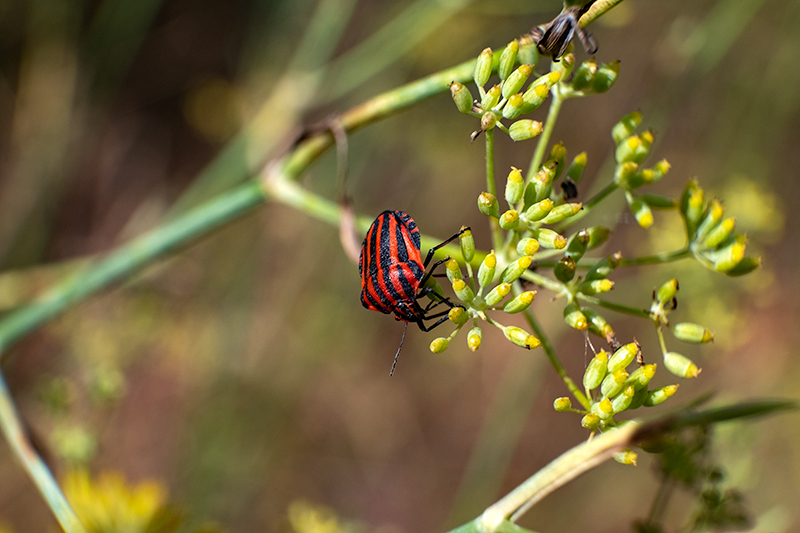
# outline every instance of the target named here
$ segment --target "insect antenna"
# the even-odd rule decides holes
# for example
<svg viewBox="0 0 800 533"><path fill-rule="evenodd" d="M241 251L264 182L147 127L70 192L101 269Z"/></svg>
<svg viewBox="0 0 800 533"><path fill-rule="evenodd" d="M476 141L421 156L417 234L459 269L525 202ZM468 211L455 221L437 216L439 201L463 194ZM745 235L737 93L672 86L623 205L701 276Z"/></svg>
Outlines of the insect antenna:
<svg viewBox="0 0 800 533"><path fill-rule="evenodd" d="M400 352L402 348L407 330L408 322L405 322L404 325L403 336L402 334L401 342L399 346L395 356L393 362L390 372L390 377L392 376L395 369Z"/></svg>

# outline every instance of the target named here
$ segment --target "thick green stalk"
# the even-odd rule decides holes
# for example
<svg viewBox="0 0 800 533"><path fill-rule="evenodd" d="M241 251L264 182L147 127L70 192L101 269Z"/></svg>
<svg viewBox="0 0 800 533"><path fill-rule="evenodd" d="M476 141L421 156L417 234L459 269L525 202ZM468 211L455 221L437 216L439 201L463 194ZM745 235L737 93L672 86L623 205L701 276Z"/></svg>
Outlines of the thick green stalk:
<svg viewBox="0 0 800 533"><path fill-rule="evenodd" d="M666 252L649 256L644 256L632 258L623 258L620 262L619 266L637 266L644 265L659 264L676 261L691 257L691 250L687 247L682 249L670 252Z"/></svg>
<svg viewBox="0 0 800 533"><path fill-rule="evenodd" d="M557 83L551 92L552 98L543 130L537 141L537 145L530 164L526 177L526 183L530 182L540 167L544 158L545 152L550 140L563 102L563 98L560 94L558 89L559 85Z"/></svg>

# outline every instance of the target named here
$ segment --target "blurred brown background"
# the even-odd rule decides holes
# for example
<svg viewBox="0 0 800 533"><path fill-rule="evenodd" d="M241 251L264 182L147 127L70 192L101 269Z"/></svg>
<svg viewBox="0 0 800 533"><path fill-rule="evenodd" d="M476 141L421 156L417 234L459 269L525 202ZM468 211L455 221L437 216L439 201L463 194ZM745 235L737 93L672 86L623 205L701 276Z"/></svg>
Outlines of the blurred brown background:
<svg viewBox="0 0 800 533"><path fill-rule="evenodd" d="M333 509L343 519L377 531L440 531L466 521L563 451L586 438L577 415L552 413L552 400L567 393L541 353L517 350L486 329L481 351L470 353L462 334L443 355L428 352L431 336L411 329L393 379L387 375L403 327L390 318L361 309L357 271L341 251L335 229L281 205L267 205L73 310L19 344L4 367L18 404L58 474L72 464L121 473L132 483L156 479L188 516L187 527L209 521L231 532L290 531L286 509L300 499ZM403 83L474 57L487 45L495 49L559 12L559 1L435 2L328 1L330 26L308 27L318 0L272 1L190 0L12 0L0 6L0 304L8 310L58 278L73 261L112 249L170 217L179 198L187 206L247 176L246 165L232 155L207 181L197 177L271 97L275 120L264 130L265 148L280 146L300 122L310 123ZM745 278L731 280L692 263L618 271L612 300L646 308L652 288L676 275L682 284L676 320L701 322L716 333L715 344L698 349L668 341L704 368L698 380L682 383L673 407L713 390L719 402L758 397L798 397L798 222L790 217L798 191L800 119L800 0L627 0L590 28L599 43L598 61L621 60L621 77L610 93L567 101L554 135L573 154L586 150L590 157L581 198L588 198L592 182L609 180L610 128L623 114L639 109L658 138L650 162L667 157L673 170L653 191L677 196L688 179L698 175L708 195L720 197L749 239L749 253L763 257L764 268ZM446 238L463 224L473 226L479 248L490 246L484 220L474 206L485 185L482 143L468 144L475 122L457 113L447 94L351 135L349 190L359 214L372 216L387 208L408 211L426 234ZM759 531L797 531L796 495L800 489L800 428L796 414L719 428L714 446L732 484L744 490ZM646 513L657 486L644 453L637 468L607 463L552 495L521 522L540 531L623 531ZM14 532L53 530L55 521L4 443L0 447L0 521ZM650 231L635 226L618 194L595 220L615 232L605 250L644 254L681 247L682 229L677 215L658 213ZM582 336L564 326L559 305L543 290L534 306L569 370L578 379L586 360ZM606 313L622 340L636 337L656 360L659 346L649 323ZM301 180L313 191L335 199L335 156L329 152ZM497 174L527 165L534 144L498 141ZM676 500L671 526L682 524L690 498ZM315 82L299 75L316 71Z"/></svg>

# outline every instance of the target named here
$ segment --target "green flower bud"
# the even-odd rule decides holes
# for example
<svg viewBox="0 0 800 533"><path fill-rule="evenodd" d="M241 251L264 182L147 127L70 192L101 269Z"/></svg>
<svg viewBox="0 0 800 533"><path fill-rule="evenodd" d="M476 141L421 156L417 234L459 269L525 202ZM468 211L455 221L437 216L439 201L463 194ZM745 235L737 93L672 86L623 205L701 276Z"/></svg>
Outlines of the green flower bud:
<svg viewBox="0 0 800 533"><path fill-rule="evenodd" d="M652 169L654 174L653 179L653 183L659 180L670 171L671 166L667 160L664 159L655 164Z"/></svg>
<svg viewBox="0 0 800 533"><path fill-rule="evenodd" d="M543 165L541 169L536 173L526 188L525 197L525 205L528 206L548 198L551 190L551 184L555 175L556 166L552 163Z"/></svg>
<svg viewBox="0 0 800 533"><path fill-rule="evenodd" d="M574 301L566 306L563 313L565 321L569 326L580 331L584 331L588 329L589 325L586 317Z"/></svg>
<svg viewBox="0 0 800 533"><path fill-rule="evenodd" d="M449 339L442 337L440 337L433 340L430 345L430 351L434 353L441 353L445 351L448 347L449 343Z"/></svg>
<svg viewBox="0 0 800 533"><path fill-rule="evenodd" d="M446 274L449 281L452 283L456 280L464 279L462 273L459 263L454 259L450 258L445 263Z"/></svg>
<svg viewBox="0 0 800 533"><path fill-rule="evenodd" d="M611 230L605 227L599 226L594 226L586 229L589 235L588 249L593 249L598 247L604 243L609 237L611 233Z"/></svg>
<svg viewBox="0 0 800 533"><path fill-rule="evenodd" d="M462 254L465 262L470 262L473 260L475 252L475 242L470 229L462 226L461 233L459 237Z"/></svg>
<svg viewBox="0 0 800 533"><path fill-rule="evenodd" d="M623 369L616 369L618 370L608 372L608 373L601 383L601 393L604 398L610 398L615 396L622 391L629 376L629 374Z"/></svg>
<svg viewBox="0 0 800 533"><path fill-rule="evenodd" d="M629 206L639 226L646 229L653 225L654 220L652 212L648 205L639 198L635 198L630 202Z"/></svg>
<svg viewBox="0 0 800 533"><path fill-rule="evenodd" d="M524 218L529 222L536 222L546 217L554 207L553 200L546 198L530 206L524 213Z"/></svg>
<svg viewBox="0 0 800 533"><path fill-rule="evenodd" d="M685 322L674 325L673 333L676 338L687 343L706 343L713 340L713 334L706 328L700 325L692 323Z"/></svg>
<svg viewBox="0 0 800 533"><path fill-rule="evenodd" d="M728 239L732 233L735 225L735 219L731 217L724 220L709 232L703 243L707 248L714 248L718 246Z"/></svg>
<svg viewBox="0 0 800 533"><path fill-rule="evenodd" d="M614 413L613 409L613 405L610 399L607 398L595 403L591 406L591 413L595 414L602 420L606 420L610 418Z"/></svg>
<svg viewBox="0 0 800 533"><path fill-rule="evenodd" d="M705 201L703 191L696 180L691 180L685 188L681 198L681 210L687 229L687 233L692 241L694 239L694 235L703 215Z"/></svg>
<svg viewBox="0 0 800 533"><path fill-rule="evenodd" d="M751 257L746 257L741 261L732 269L725 272L726 275L734 277L735 276L739 276L747 274L753 271L759 267L761 263L760 259Z"/></svg>
<svg viewBox="0 0 800 533"><path fill-rule="evenodd" d="M520 240L516 247L516 250L519 255L528 256L532 256L538 251L539 247L539 243L536 239L530 238L525 238Z"/></svg>
<svg viewBox="0 0 800 533"><path fill-rule="evenodd" d="M589 331L593 334L602 338L607 339L614 336L614 330L602 315L589 308L581 310L588 321Z"/></svg>
<svg viewBox="0 0 800 533"><path fill-rule="evenodd" d="M648 364L638 368L631 373L626 383L626 386L631 384L636 391L645 389L655 374L656 370L656 364Z"/></svg>
<svg viewBox="0 0 800 533"><path fill-rule="evenodd" d="M563 412L571 410L572 406L571 401L568 397L559 397L554 402L554 407L555 411L559 412Z"/></svg>
<svg viewBox="0 0 800 533"><path fill-rule="evenodd" d="M481 118L481 130L484 131L490 130L494 128L496 124L497 118L494 113L490 112L484 112Z"/></svg>
<svg viewBox="0 0 800 533"><path fill-rule="evenodd" d="M613 281L606 279L595 280L583 281L579 287L579 291L588 296L600 294L607 292L613 289L615 284Z"/></svg>
<svg viewBox="0 0 800 533"><path fill-rule="evenodd" d="M514 40L508 44L501 54L498 67L498 73L501 79L504 80L512 73L517 59L519 48L519 41Z"/></svg>
<svg viewBox="0 0 800 533"><path fill-rule="evenodd" d="M455 293L459 300L467 303L472 301L475 296L473 291L471 287L462 279L457 279L453 281L452 287Z"/></svg>
<svg viewBox="0 0 800 533"><path fill-rule="evenodd" d="M575 62L575 57L573 53L569 53L562 56L558 62L555 61L551 62L551 72L561 74L561 79L568 79L573 69Z"/></svg>
<svg viewBox="0 0 800 533"><path fill-rule="evenodd" d="M602 279L606 278L619 264L622 258L621 252L617 252L607 257L602 259L592 266L586 275L585 280L592 281L590 280Z"/></svg>
<svg viewBox="0 0 800 533"><path fill-rule="evenodd" d="M502 111L502 116L507 119L512 120L523 114L523 110L524 102L521 94L513 94L508 99Z"/></svg>
<svg viewBox="0 0 800 533"><path fill-rule="evenodd" d="M622 141L631 136L642 121L642 114L637 111L624 116L612 129L612 137L616 145L620 144Z"/></svg>
<svg viewBox="0 0 800 533"><path fill-rule="evenodd" d="M479 267L477 277L479 286L484 287L488 286L493 281L496 269L497 260L493 250L484 259Z"/></svg>
<svg viewBox="0 0 800 533"><path fill-rule="evenodd" d="M613 455L614 460L621 464L626 465L630 465L637 466L637 461L638 455L634 452L629 449L626 449Z"/></svg>
<svg viewBox="0 0 800 533"><path fill-rule="evenodd" d="M532 257L528 256L523 256L512 262L503 270L500 276L500 283L512 283L518 279L528 268L532 262Z"/></svg>
<svg viewBox="0 0 800 533"><path fill-rule="evenodd" d="M507 230L514 230L518 228L519 224L519 212L512 209L505 212L500 216L499 220L499 224L502 229Z"/></svg>
<svg viewBox="0 0 800 533"><path fill-rule="evenodd" d="M481 213L487 216L498 218L499 216L499 207L498 202L495 196L487 192L482 192L478 199L478 206Z"/></svg>
<svg viewBox="0 0 800 533"><path fill-rule="evenodd" d="M531 65L521 65L509 75L509 76L502 84L502 95L504 98L508 98L512 95L519 93L530 75L532 71Z"/></svg>
<svg viewBox="0 0 800 533"><path fill-rule="evenodd" d="M652 184L655 178L655 174L652 169L640 169L630 180L628 184L629 189L633 189L638 188L644 185Z"/></svg>
<svg viewBox="0 0 800 533"><path fill-rule="evenodd" d="M639 198L652 208L661 209L673 209L678 207L678 201L672 198L654 194L644 194Z"/></svg>
<svg viewBox="0 0 800 533"><path fill-rule="evenodd" d="M620 71L619 65L619 61L614 61L610 63L603 64L598 68L597 72L592 81L592 88L595 93L603 93L609 90L613 86L617 79Z"/></svg>
<svg viewBox="0 0 800 533"><path fill-rule="evenodd" d="M589 413L582 418L581 422L581 426L586 429L593 430L597 428L600 424L601 420L599 416L593 413Z"/></svg>
<svg viewBox="0 0 800 533"><path fill-rule="evenodd" d="M636 391L628 407L628 410L633 410L643 406L649 395L649 390L645 387L637 390Z"/></svg>
<svg viewBox="0 0 800 533"><path fill-rule="evenodd" d="M471 111L473 104L473 99L469 90L463 84L453 81L450 86L451 95L460 113L468 113Z"/></svg>
<svg viewBox="0 0 800 533"><path fill-rule="evenodd" d="M636 342L625 344L616 350L612 356L609 359L608 368L609 366L609 372L613 372L617 370L626 368L635 359L640 350Z"/></svg>
<svg viewBox="0 0 800 533"><path fill-rule="evenodd" d="M448 313L448 319L452 322L458 325L463 324L469 317L463 307L457 306L450 309Z"/></svg>
<svg viewBox="0 0 800 533"><path fill-rule="evenodd" d="M506 338L516 345L530 350L538 347L541 343L537 338L520 328L512 326L503 327L503 331Z"/></svg>
<svg viewBox="0 0 800 533"><path fill-rule="evenodd" d="M567 239L554 231L547 228L540 228L533 231L534 236L539 242L542 247L548 249L562 249L566 247Z"/></svg>
<svg viewBox="0 0 800 533"><path fill-rule="evenodd" d="M634 135L629 137L619 144L617 147L615 155L616 161L620 164L628 162L633 162L638 164L642 162L649 152L649 148L639 135Z"/></svg>
<svg viewBox="0 0 800 533"><path fill-rule="evenodd" d="M575 71L572 81L572 86L574 90L581 91L590 87L598 69L597 63L592 59L584 61Z"/></svg>
<svg viewBox="0 0 800 533"><path fill-rule="evenodd" d="M633 397L635 393L634 387L629 385L624 387L620 393L614 397L612 401L612 405L614 413L619 413L624 411L628 409L632 402Z"/></svg>
<svg viewBox="0 0 800 533"><path fill-rule="evenodd" d="M676 352L669 352L664 355L664 362L667 369L676 376L686 378L695 378L701 371L690 359Z"/></svg>
<svg viewBox="0 0 800 533"><path fill-rule="evenodd" d="M544 83L540 83L538 80L528 88L523 94L524 107L523 108L523 113L527 114L537 109L546 99L550 91L551 85Z"/></svg>
<svg viewBox="0 0 800 533"><path fill-rule="evenodd" d="M512 169L507 178L505 192L505 200L512 206L521 200L523 196L525 186L521 171L513 166Z"/></svg>
<svg viewBox="0 0 800 533"><path fill-rule="evenodd" d="M520 39L519 46L519 53L518 59L521 64L537 65L539 57L537 45L532 39L524 37Z"/></svg>
<svg viewBox="0 0 800 533"><path fill-rule="evenodd" d="M552 146L551 152L546 163L547 166L555 162L554 173L550 181L553 181L558 178L565 167L566 149L562 141Z"/></svg>
<svg viewBox="0 0 800 533"><path fill-rule="evenodd" d="M635 181L638 170L638 164L631 161L627 161L617 166L615 172L614 181L620 188L627 189L631 188L631 183ZM625 143L618 145L618 151L620 147L625 146Z"/></svg>
<svg viewBox="0 0 800 533"><path fill-rule="evenodd" d="M521 141L533 138L541 134L542 130L542 126L541 122L527 119L519 120L511 124L509 128L509 135L513 141Z"/></svg>
<svg viewBox="0 0 800 533"><path fill-rule="evenodd" d="M570 257L563 257L556 265L554 269L554 275L560 282L567 283L573 279L576 271L577 265L574 259Z"/></svg>
<svg viewBox="0 0 800 533"><path fill-rule="evenodd" d="M555 224L573 216L579 212L582 208L582 203L566 203L554 207L551 212L541 221L546 224Z"/></svg>
<svg viewBox="0 0 800 533"><path fill-rule="evenodd" d="M673 300L679 290L679 284L677 279L671 279L660 287L656 292L656 300L662 307Z"/></svg>
<svg viewBox="0 0 800 533"><path fill-rule="evenodd" d="M523 311L529 307L533 301L536 293L536 291L526 291L515 297L506 303L503 308L504 312L511 314L515 314Z"/></svg>
<svg viewBox="0 0 800 533"><path fill-rule="evenodd" d="M430 276L425 283L425 287L431 288L436 294L443 295L443 290L441 286L434 276ZM433 295L429 293L428 295L427 295L429 299L433 300Z"/></svg>
<svg viewBox="0 0 800 533"><path fill-rule="evenodd" d="M719 272L725 273L735 268L744 258L746 247L742 240L738 239L727 246L718 250L711 250L704 253L705 257L713 264L713 269Z"/></svg>
<svg viewBox="0 0 800 533"><path fill-rule="evenodd" d="M480 327L474 326L469 332L467 336L467 343L470 350L474 352L480 348L482 337L482 332Z"/></svg>
<svg viewBox="0 0 800 533"><path fill-rule="evenodd" d="M477 58L473 79L476 85L480 87L484 86L487 82L492 73L493 53L491 48L486 47Z"/></svg>
<svg viewBox="0 0 800 533"><path fill-rule="evenodd" d="M569 240L564 253L566 257L569 257L576 261L581 259L588 248L590 237L589 231L587 229L583 229L572 235Z"/></svg>
<svg viewBox="0 0 800 533"><path fill-rule="evenodd" d="M608 353L602 349L589 363L583 377L583 384L585 389L592 390L600 386L607 373L607 365Z"/></svg>
<svg viewBox="0 0 800 533"><path fill-rule="evenodd" d="M724 212L723 207L719 200L713 199L708 203L705 216L698 227L696 234L697 236L697 240L702 241L709 233L713 229L717 226L722 219Z"/></svg>
<svg viewBox="0 0 800 533"><path fill-rule="evenodd" d="M567 172L567 177L571 179L575 184L579 183L582 177L585 168L587 164L587 156L586 152L581 152L573 159Z"/></svg>
<svg viewBox="0 0 800 533"><path fill-rule="evenodd" d="M497 105L500 100L501 94L501 86L498 84L492 87L487 91L485 93L481 101L481 108L484 112L492 110Z"/></svg>
<svg viewBox="0 0 800 533"><path fill-rule="evenodd" d="M664 402L665 400L674 395L677 390L678 386L677 384L663 387L649 392L644 404L646 407L652 407Z"/></svg>
<svg viewBox="0 0 800 533"><path fill-rule="evenodd" d="M487 305L492 306L499 304L509 293L511 289L511 283L501 283L493 288L486 296L484 300Z"/></svg>

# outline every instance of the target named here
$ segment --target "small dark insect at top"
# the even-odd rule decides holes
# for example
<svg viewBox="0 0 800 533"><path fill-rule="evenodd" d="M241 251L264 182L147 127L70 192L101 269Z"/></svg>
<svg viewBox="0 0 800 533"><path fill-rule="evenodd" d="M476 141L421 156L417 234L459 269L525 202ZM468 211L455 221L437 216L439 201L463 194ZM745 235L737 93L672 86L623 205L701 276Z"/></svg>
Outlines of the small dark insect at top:
<svg viewBox="0 0 800 533"><path fill-rule="evenodd" d="M592 55L597 52L598 46L591 34L582 28L579 23L580 17L587 12L595 0L591 0L582 6L572 6L565 9L555 18L545 25L534 27L530 33L536 43L540 54L552 57L556 62L565 52L576 33L588 55Z"/></svg>

